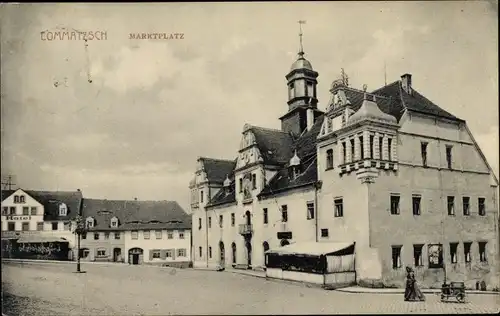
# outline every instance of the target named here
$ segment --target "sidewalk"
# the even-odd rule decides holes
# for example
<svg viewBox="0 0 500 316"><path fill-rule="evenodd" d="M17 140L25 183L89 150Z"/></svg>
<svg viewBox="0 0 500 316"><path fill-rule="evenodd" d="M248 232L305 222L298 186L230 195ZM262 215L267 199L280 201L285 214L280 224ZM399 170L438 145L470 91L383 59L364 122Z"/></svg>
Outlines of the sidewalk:
<svg viewBox="0 0 500 316"><path fill-rule="evenodd" d="M356 286L347 287L336 289L336 291L352 293L363 293L384 294L404 294L405 288L368 288ZM466 294L483 294L496 295L500 295L500 292L488 291L466 290ZM437 294L441 293L441 289L421 289L422 292L428 294Z"/></svg>

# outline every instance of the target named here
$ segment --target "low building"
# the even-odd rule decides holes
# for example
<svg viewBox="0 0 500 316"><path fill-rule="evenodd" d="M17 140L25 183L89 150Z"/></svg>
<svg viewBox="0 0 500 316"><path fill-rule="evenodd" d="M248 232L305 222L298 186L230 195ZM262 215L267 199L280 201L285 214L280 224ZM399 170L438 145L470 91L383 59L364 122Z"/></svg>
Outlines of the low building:
<svg viewBox="0 0 500 316"><path fill-rule="evenodd" d="M191 261L191 219L176 201L151 201L84 199L82 215L88 231L82 235L81 244L81 255L83 260L94 261L109 261L133 264L152 264L188 267Z"/></svg>
<svg viewBox="0 0 500 316"><path fill-rule="evenodd" d="M28 253L39 246L45 249L49 244L60 245L57 249L65 249L64 251L68 252L64 257L71 259L75 256L72 250L76 250L76 235L73 233L75 225L74 219L79 214L83 197L79 190L73 192L53 191L39 191L18 189L16 190L8 190L2 191L1 216L3 245L11 245L5 247L10 247L15 246L24 249L23 253ZM57 258L61 259L60 254ZM8 243L4 241L11 241Z"/></svg>

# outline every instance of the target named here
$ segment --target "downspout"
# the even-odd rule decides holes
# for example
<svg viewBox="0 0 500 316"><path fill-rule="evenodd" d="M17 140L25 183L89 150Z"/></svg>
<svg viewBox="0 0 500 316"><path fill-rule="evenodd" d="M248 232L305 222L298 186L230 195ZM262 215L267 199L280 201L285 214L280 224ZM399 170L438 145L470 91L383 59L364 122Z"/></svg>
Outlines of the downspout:
<svg viewBox="0 0 500 316"><path fill-rule="evenodd" d="M315 207L315 229L315 241L317 242L319 241L318 234L318 218L319 214L318 209L318 187L320 186L320 182L319 181L315 183L315 199L314 203Z"/></svg>
<svg viewBox="0 0 500 316"><path fill-rule="evenodd" d="M209 257L209 253L208 228L208 211L206 207L207 206L204 206L205 216L205 223L206 229L205 227L206 233L206 267L208 268L209 266L208 261ZM210 188L209 186L208 193L210 196Z"/></svg>

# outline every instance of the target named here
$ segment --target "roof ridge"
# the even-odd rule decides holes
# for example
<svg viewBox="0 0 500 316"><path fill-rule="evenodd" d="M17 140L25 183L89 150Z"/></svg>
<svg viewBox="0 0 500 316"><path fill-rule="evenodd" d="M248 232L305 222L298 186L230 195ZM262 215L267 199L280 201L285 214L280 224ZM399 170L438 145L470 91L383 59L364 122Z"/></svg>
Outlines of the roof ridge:
<svg viewBox="0 0 500 316"><path fill-rule="evenodd" d="M381 90L387 87L395 84L400 82L402 80L397 80L395 81L394 81L379 88L371 92L371 94L375 94Z"/></svg>
<svg viewBox="0 0 500 316"><path fill-rule="evenodd" d="M213 158L200 156L198 159L208 160L219 161L230 162L234 162L235 159L227 159Z"/></svg>
<svg viewBox="0 0 500 316"><path fill-rule="evenodd" d="M283 133L289 135L287 132L277 129L270 128L266 127L257 126L253 125L249 125L251 126L250 129L254 128L259 129L265 130L278 132Z"/></svg>

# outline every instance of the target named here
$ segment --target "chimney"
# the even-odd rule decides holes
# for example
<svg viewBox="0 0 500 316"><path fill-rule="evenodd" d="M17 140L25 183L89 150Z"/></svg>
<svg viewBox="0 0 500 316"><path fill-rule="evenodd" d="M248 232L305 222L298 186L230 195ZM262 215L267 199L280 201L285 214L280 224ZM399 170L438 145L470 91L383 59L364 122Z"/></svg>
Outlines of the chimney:
<svg viewBox="0 0 500 316"><path fill-rule="evenodd" d="M137 201L137 197L136 198L135 196L134 201Z"/></svg>
<svg viewBox="0 0 500 316"><path fill-rule="evenodd" d="M312 127L314 124L314 113L313 109L309 108L306 113L307 127L307 131L310 131Z"/></svg>
<svg viewBox="0 0 500 316"><path fill-rule="evenodd" d="M411 95L412 93L412 75L407 73L401 76L402 86L403 90L408 94Z"/></svg>

